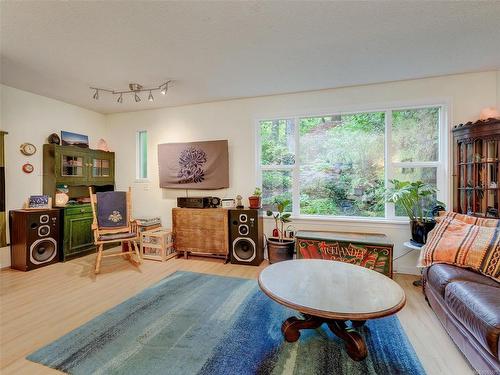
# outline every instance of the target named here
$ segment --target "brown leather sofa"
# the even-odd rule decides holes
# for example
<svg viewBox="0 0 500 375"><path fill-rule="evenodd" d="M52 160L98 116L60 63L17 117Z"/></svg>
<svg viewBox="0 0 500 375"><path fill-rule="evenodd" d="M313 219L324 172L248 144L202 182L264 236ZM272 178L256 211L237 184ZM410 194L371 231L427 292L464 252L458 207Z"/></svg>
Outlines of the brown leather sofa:
<svg viewBox="0 0 500 375"><path fill-rule="evenodd" d="M477 372L485 375L500 374L500 364L499 360L500 350L499 344L500 326L500 284L494 280L473 271L445 264L435 264L424 270L423 277L424 293L430 305L437 315L443 326L456 344Z"/></svg>

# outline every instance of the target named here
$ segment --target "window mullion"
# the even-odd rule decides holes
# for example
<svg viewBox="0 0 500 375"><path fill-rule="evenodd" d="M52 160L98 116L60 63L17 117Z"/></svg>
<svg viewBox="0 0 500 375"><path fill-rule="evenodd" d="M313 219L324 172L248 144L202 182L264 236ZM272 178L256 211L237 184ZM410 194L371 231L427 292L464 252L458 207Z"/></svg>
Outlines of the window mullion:
<svg viewBox="0 0 500 375"><path fill-rule="evenodd" d="M294 150L295 152L294 165L292 173L292 215L296 216L300 215L300 188L299 184L300 172L300 166L299 155L300 149L299 144L300 136L298 127L299 123L298 117L293 119L294 127Z"/></svg>
<svg viewBox="0 0 500 375"><path fill-rule="evenodd" d="M394 173L392 161L392 110L386 110L385 113L385 159L384 163L385 181L385 188L387 189L389 186L389 180L393 179ZM395 219L395 209L394 204L385 202L385 217L389 219Z"/></svg>

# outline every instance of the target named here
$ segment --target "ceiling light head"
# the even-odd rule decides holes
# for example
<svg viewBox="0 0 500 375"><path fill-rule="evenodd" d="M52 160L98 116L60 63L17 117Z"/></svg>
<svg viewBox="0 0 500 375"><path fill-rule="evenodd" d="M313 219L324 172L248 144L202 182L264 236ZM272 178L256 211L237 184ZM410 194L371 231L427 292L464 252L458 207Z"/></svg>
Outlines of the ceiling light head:
<svg viewBox="0 0 500 375"><path fill-rule="evenodd" d="M135 83L130 83L129 86L130 91L141 91L143 88L143 86L139 84Z"/></svg>
<svg viewBox="0 0 500 375"><path fill-rule="evenodd" d="M160 92L161 92L162 95L165 95L167 93L168 89L168 83L165 83L163 87L162 87Z"/></svg>
<svg viewBox="0 0 500 375"><path fill-rule="evenodd" d="M117 102L121 104L123 102L123 98L122 94L120 94L117 100Z"/></svg>
<svg viewBox="0 0 500 375"><path fill-rule="evenodd" d="M137 93L135 93L134 96L136 102L140 102L141 100L141 99Z"/></svg>
<svg viewBox="0 0 500 375"><path fill-rule="evenodd" d="M152 94L152 93L151 89L149 92L148 101L153 102L154 100L154 98Z"/></svg>
<svg viewBox="0 0 500 375"><path fill-rule="evenodd" d="M99 90L97 89L95 89L95 92L93 96L93 99L98 100L99 98Z"/></svg>

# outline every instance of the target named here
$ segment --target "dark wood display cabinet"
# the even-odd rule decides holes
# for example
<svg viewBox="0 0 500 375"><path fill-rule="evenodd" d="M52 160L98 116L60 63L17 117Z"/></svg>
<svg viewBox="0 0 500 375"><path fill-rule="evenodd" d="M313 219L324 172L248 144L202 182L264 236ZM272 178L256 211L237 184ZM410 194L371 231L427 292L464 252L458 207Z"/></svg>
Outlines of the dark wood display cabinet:
<svg viewBox="0 0 500 375"><path fill-rule="evenodd" d="M74 146L63 146L51 144L45 144L43 148L43 194L50 195L55 203L56 186L65 184L69 190L68 194L70 199L88 197L88 187L93 186L95 191L103 191L114 190L115 170L114 172L115 158L114 153L97 150L81 148ZM63 226L62 230L63 236L63 248L61 260L66 260L85 255L95 251L95 247L91 228L93 217L90 203L81 203L79 204L69 204L63 208Z"/></svg>
<svg viewBox="0 0 500 375"><path fill-rule="evenodd" d="M500 172L500 119L490 119L483 121L471 122L455 126L453 130L454 146L454 211L469 215L484 217L499 218L500 196L499 176Z"/></svg>

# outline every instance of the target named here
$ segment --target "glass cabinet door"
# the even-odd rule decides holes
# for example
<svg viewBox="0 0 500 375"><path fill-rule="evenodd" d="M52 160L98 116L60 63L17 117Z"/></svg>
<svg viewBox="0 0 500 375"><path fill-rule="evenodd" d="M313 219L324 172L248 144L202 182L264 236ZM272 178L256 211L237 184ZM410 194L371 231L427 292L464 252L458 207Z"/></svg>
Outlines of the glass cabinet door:
<svg viewBox="0 0 500 375"><path fill-rule="evenodd" d="M92 177L110 177L111 175L111 164L109 159L98 159L94 158L92 162Z"/></svg>
<svg viewBox="0 0 500 375"><path fill-rule="evenodd" d="M72 176L75 177L84 177L84 171L85 165L83 156L71 155L62 155L61 160L62 165L61 168L61 176L68 177Z"/></svg>
<svg viewBox="0 0 500 375"><path fill-rule="evenodd" d="M114 153L110 152L106 152L94 150L90 156L89 180L91 184L99 185L114 184Z"/></svg>

